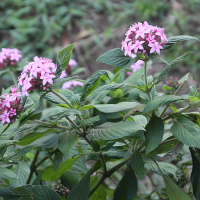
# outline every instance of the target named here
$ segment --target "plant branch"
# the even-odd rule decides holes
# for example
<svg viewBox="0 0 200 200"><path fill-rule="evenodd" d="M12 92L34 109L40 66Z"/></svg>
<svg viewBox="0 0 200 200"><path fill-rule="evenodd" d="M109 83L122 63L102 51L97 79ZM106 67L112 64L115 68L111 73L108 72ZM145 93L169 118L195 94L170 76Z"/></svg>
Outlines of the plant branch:
<svg viewBox="0 0 200 200"><path fill-rule="evenodd" d="M39 151L36 151L36 153L31 164L30 169L30 173L27 181L26 184L29 184L31 180L32 176L36 169L35 163L36 163L38 155L39 155Z"/></svg>
<svg viewBox="0 0 200 200"><path fill-rule="evenodd" d="M106 178L111 176L112 174L124 165L130 160L131 160L132 156L132 153L129 157L120 163L116 165L109 170L108 169L107 173L103 173L103 174L96 184L91 190L89 196L90 197L101 184Z"/></svg>
<svg viewBox="0 0 200 200"><path fill-rule="evenodd" d="M144 77L146 89L146 92L148 96L149 101L151 101L150 91L148 87L147 74L147 61L145 61L144 70Z"/></svg>
<svg viewBox="0 0 200 200"><path fill-rule="evenodd" d="M56 125L50 123L37 120L32 120L43 125L47 126L51 128L59 128L67 130L71 130L71 128L69 127L67 127L59 125L56 124Z"/></svg>
<svg viewBox="0 0 200 200"><path fill-rule="evenodd" d="M145 141L143 141L141 145L140 145L136 151L140 152L139 151L145 146Z"/></svg>
<svg viewBox="0 0 200 200"><path fill-rule="evenodd" d="M57 149L55 149L55 150L48 154L38 162L39 163L35 165L35 168L38 168L43 162L49 158L55 153L59 150Z"/></svg>

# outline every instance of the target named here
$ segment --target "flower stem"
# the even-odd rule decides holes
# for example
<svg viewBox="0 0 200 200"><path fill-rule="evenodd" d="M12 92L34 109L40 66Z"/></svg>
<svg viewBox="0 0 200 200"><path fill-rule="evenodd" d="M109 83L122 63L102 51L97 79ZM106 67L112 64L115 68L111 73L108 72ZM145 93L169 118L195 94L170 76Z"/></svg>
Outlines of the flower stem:
<svg viewBox="0 0 200 200"><path fill-rule="evenodd" d="M151 101L152 100L150 95L150 91L148 87L147 74L147 61L145 61L144 70L144 77L146 89L146 92L148 96L149 101Z"/></svg>

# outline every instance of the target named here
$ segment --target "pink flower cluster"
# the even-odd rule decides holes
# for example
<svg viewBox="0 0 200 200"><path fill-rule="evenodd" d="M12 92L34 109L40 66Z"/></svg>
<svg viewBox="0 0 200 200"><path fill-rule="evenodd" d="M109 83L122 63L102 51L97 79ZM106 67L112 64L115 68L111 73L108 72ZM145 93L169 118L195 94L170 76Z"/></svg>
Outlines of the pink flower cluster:
<svg viewBox="0 0 200 200"><path fill-rule="evenodd" d="M62 89L71 89L77 86L83 86L83 83L78 81L74 81L76 80L73 81L65 82L62 87Z"/></svg>
<svg viewBox="0 0 200 200"><path fill-rule="evenodd" d="M182 82L178 83L178 79L176 77L175 81L171 75L170 77L170 81L166 81L167 85L168 86L169 86L175 89L175 90L178 89L179 86L182 85Z"/></svg>
<svg viewBox="0 0 200 200"><path fill-rule="evenodd" d="M23 106L20 106L21 97L21 93L19 92L17 92L17 88L13 87L12 89L11 87L11 94L5 94L1 97L0 98L0 120L2 123L2 125L9 123L14 123L17 115L23 108Z"/></svg>
<svg viewBox="0 0 200 200"><path fill-rule="evenodd" d="M134 57L134 53L137 54L143 54L146 56L155 52L160 55L160 50L164 48L162 46L166 44L167 42L167 38L164 32L164 28L160 28L155 26L150 25L145 21L143 24L139 22L140 23L136 23L130 27L126 34L126 37L124 41L122 41L122 48L120 49L124 50L124 55L127 56Z"/></svg>
<svg viewBox="0 0 200 200"><path fill-rule="evenodd" d="M63 72L62 70L62 73L60 77L60 78L64 78L68 76L68 73L70 73L71 69L72 66L76 66L77 64L77 62L75 60L71 59L70 60L68 66Z"/></svg>
<svg viewBox="0 0 200 200"><path fill-rule="evenodd" d="M40 58L36 56L35 58L34 56L34 62L30 62L29 64L25 66L20 77L19 78L18 82L19 80L18 86L22 86L22 92L23 96L29 96L27 91L39 88L39 89L46 90L49 86L50 88L50 84L53 84L53 80L52 79L56 77L54 73L55 73L57 68L55 64L54 63L53 64L51 59L44 58L40 57Z"/></svg>
<svg viewBox="0 0 200 200"><path fill-rule="evenodd" d="M1 69L9 65L15 65L17 61L18 62L22 60L22 56L19 50L17 49L2 48L1 52L0 53L0 69Z"/></svg>

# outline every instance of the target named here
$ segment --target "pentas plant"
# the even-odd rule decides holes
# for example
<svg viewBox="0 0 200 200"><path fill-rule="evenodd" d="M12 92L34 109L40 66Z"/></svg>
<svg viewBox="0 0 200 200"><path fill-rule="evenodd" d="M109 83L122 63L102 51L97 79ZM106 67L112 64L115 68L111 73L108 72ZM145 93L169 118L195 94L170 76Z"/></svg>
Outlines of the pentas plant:
<svg viewBox="0 0 200 200"><path fill-rule="evenodd" d="M9 123L14 123L17 117L22 110L23 108L24 107L20 105L21 101L21 96L22 96L20 92L17 92L17 88L13 87L11 87L11 93L9 94L5 94L0 97L0 120L2 123L2 125Z"/></svg>
<svg viewBox="0 0 200 200"><path fill-rule="evenodd" d="M127 200L140 199L199 200L200 160L200 115L198 111L200 106L200 94L196 86L186 86L189 73L180 79L166 78L167 82L162 81L172 68L192 53L188 52L169 62L160 57L160 52L172 48L174 44L192 39L198 41L198 39L193 37L184 35L167 38L163 29L150 25L146 22L134 24L129 30L122 49L116 48L107 52L98 58L98 62L114 66L113 72L106 70L99 70L86 80L80 80L81 86L75 81L75 77L59 78L68 66L73 48L73 44L65 48L58 53L56 66L48 59L35 57L33 62L29 63L24 69L18 83L22 87L23 99L15 89L11 89L12 94L6 94L5 89L0 102L1 107L0 112L2 125L0 129L0 196L9 200L17 199L70 200ZM154 75L148 75L148 69L153 66L152 61L164 62L167 66ZM138 66L138 63L141 67L125 77L131 66ZM189 87L189 94L178 95L183 88ZM62 83L67 81L68 86L61 88ZM164 82L161 93L157 90ZM197 112L187 112L191 109Z"/></svg>

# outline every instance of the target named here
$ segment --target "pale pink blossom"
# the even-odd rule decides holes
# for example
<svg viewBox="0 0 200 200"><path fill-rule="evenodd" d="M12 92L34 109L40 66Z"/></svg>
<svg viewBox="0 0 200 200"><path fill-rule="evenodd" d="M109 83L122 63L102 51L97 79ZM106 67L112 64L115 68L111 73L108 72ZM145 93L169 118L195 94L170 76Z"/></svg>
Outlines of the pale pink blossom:
<svg viewBox="0 0 200 200"><path fill-rule="evenodd" d="M138 40L135 42L136 43L132 45L132 49L134 49L134 52L137 53L138 49L144 50L142 49L144 49L142 45L144 42L145 41L140 41Z"/></svg>
<svg viewBox="0 0 200 200"><path fill-rule="evenodd" d="M167 38L164 32L164 28L158 28L160 27L150 25L145 21L143 24L139 22L132 25L126 33L126 36L124 41L122 41L122 45L121 50L124 51L124 55L127 56L133 57L133 54L142 54L145 56L147 56L155 52L160 55L160 50L164 48L162 46L166 44L167 42Z"/></svg>
<svg viewBox="0 0 200 200"><path fill-rule="evenodd" d="M28 92L29 90L33 90L38 88L44 90L45 90L50 87L50 83L52 86L53 82L53 79L56 78L55 73L57 68L55 64L54 63L53 64L51 59L43 58L45 57L40 57L40 58L36 56L33 60L34 60L34 62L30 62L29 64L25 66L18 80L19 81L18 86L22 86L22 95L25 96L29 96Z"/></svg>
<svg viewBox="0 0 200 200"><path fill-rule="evenodd" d="M19 113L23 108L23 106L20 106L21 98L21 93L20 93L14 92L16 93L5 94L1 97L0 98L0 120L2 124L3 125L9 123L14 123L16 118L18 112ZM15 91L13 88L11 89Z"/></svg>
<svg viewBox="0 0 200 200"><path fill-rule="evenodd" d="M150 53L152 53L156 51L159 55L160 53L160 49L163 49L163 47L157 42L153 43L152 43L147 46L151 47Z"/></svg>
<svg viewBox="0 0 200 200"><path fill-rule="evenodd" d="M0 115L0 117L2 121L2 125L3 125L7 122L8 123L10 123L9 113L6 109L3 114Z"/></svg>
<svg viewBox="0 0 200 200"><path fill-rule="evenodd" d="M79 81L74 81L76 80L73 81L65 82L62 87L62 89L70 89L77 86L83 86L83 83Z"/></svg>
<svg viewBox="0 0 200 200"><path fill-rule="evenodd" d="M16 65L16 63L22 60L22 56L19 50L17 49L2 48L0 54L0 69L10 65Z"/></svg>
<svg viewBox="0 0 200 200"><path fill-rule="evenodd" d="M53 80L52 79L56 77L56 76L52 74L52 75L48 73L47 73L39 78L43 79L43 85L46 85L48 83L53 84Z"/></svg>

